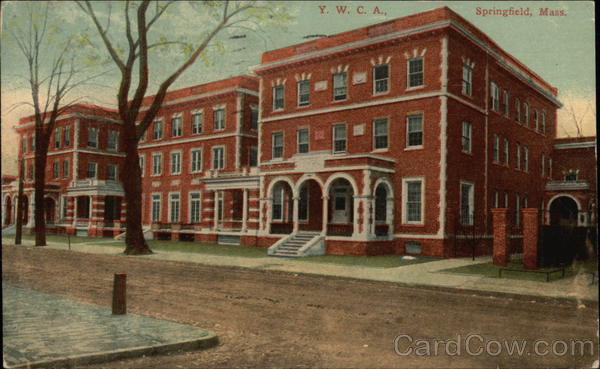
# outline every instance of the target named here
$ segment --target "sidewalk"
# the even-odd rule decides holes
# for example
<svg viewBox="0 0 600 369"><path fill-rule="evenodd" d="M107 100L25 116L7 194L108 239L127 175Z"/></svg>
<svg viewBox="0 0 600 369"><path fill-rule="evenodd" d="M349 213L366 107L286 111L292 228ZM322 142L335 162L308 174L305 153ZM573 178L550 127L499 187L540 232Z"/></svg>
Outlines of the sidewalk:
<svg viewBox="0 0 600 369"><path fill-rule="evenodd" d="M589 285L589 278L580 275L549 282L543 282L456 274L440 272L445 269L490 262L491 256L477 257L474 262L469 258L453 258L408 265L394 268L381 268L300 261L289 258L270 257L252 258L169 251L160 250L151 255L139 256L146 258L224 266L274 270L290 272L342 277L400 283L405 285L460 289L491 293L497 293L567 299L574 300L578 302L585 301L598 302L598 285ZM101 254L122 254L123 246L101 246L84 243L73 243L70 250L74 251ZM58 249L68 249L66 244L49 242L48 247ZM33 241L24 241L24 245L33 245ZM98 239L99 244L103 241Z"/></svg>
<svg viewBox="0 0 600 369"><path fill-rule="evenodd" d="M2 282L3 308L3 367L17 368L22 367L46 367L50 366L67 367L102 362L130 357L181 350L190 350L215 346L218 341L214 333L194 327L165 320L132 314L122 315L112 315L109 308L69 300L64 298L15 287Z"/></svg>

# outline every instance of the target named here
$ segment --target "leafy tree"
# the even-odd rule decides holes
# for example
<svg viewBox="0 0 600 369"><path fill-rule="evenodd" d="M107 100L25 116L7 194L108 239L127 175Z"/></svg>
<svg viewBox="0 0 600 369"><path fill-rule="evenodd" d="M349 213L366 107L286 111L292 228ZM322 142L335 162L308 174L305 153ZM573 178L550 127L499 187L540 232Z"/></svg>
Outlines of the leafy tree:
<svg viewBox="0 0 600 369"><path fill-rule="evenodd" d="M77 1L78 6L90 19L112 63L116 65L120 74L117 97L118 111L123 124L125 154L124 171L128 175L123 178L127 215L125 243L125 254L146 254L151 252L143 236L141 206L141 175L139 165L138 142L155 118L171 85L192 65L199 59L208 64L225 50L224 30L243 29L249 32L255 32L266 26L282 26L291 19L282 4L252 1L205 1L179 2L175 1L155 2L145 1L126 1L119 4L119 22L114 21L113 5L110 1L100 10L96 9L99 3L88 1ZM142 103L153 77L158 74L150 65L158 69L172 67L160 84L147 110L142 110ZM193 33L188 36L176 34L164 25L180 24L188 12L193 12L195 18L189 28ZM160 56L175 52L174 58L182 59L179 64L172 61L160 64ZM110 28L118 23L119 29Z"/></svg>

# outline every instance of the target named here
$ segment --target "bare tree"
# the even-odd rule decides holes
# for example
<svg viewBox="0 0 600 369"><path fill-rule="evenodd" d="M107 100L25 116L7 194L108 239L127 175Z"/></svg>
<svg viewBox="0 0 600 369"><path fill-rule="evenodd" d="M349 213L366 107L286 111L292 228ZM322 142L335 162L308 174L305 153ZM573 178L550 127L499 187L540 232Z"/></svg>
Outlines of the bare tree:
<svg viewBox="0 0 600 369"><path fill-rule="evenodd" d="M35 246L46 246L46 226L44 210L45 171L47 160L48 147L57 117L80 99L68 100L69 93L75 88L83 85L95 77L87 74L86 66L79 66L76 60L75 45L75 35L68 37L59 45L54 40L57 33L61 33L60 27L51 21L49 2L41 3L31 2L25 6L28 19L25 27L21 27L20 22L16 22L5 28L10 41L14 42L20 54L25 61L26 74L16 76L20 81L25 83L31 94L31 101L24 101L14 105L12 109L18 106L26 105L33 109L35 126L34 183L34 196Z"/></svg>
<svg viewBox="0 0 600 369"><path fill-rule="evenodd" d="M155 118L162 104L168 89L185 71L199 59L207 60L207 47L212 46L222 49L222 44L216 40L217 36L226 29L234 27L251 31L265 24L283 24L287 19L284 8L279 4L251 1L246 2L212 1L190 2L189 6L198 12L198 22L191 26L199 32L193 41L187 41L174 35L157 35L157 24L173 6L183 4L174 1L160 2L140 1L125 1L122 7L123 29L115 31L111 30L112 7L110 3L101 21L100 12L94 9L93 1L76 1L82 11L90 18L98 34L112 61L117 67L120 73L117 98L118 111L123 124L125 155L124 172L129 174L123 178L127 214L125 243L125 254L146 254L152 252L143 237L141 206L141 175L139 165L138 142ZM147 110L141 110L142 102L148 91L150 76L151 51L170 47L177 46L181 48L183 59L160 84Z"/></svg>
<svg viewBox="0 0 600 369"><path fill-rule="evenodd" d="M581 137L585 136L584 132L584 121L589 120L595 121L596 115L595 105L591 101L587 101L584 106L577 106L576 100L574 96L568 93L563 99L565 102L564 108L569 118L570 123L573 125L576 131L576 137ZM569 136L570 136L569 132L564 125L562 130Z"/></svg>

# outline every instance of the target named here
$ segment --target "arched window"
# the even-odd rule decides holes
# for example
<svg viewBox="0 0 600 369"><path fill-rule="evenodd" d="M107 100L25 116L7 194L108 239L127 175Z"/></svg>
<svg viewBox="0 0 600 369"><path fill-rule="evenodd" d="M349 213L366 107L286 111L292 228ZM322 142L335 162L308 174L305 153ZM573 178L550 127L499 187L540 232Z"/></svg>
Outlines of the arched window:
<svg viewBox="0 0 600 369"><path fill-rule="evenodd" d="M385 222L387 217L387 190L384 184L379 184L375 192L375 222Z"/></svg>

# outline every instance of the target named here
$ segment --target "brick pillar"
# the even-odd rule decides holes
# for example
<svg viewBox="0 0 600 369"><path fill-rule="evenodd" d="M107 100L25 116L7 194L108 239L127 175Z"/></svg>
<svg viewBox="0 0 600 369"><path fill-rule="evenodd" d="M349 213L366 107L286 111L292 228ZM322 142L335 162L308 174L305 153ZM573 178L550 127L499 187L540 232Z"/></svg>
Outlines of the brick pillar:
<svg viewBox="0 0 600 369"><path fill-rule="evenodd" d="M538 269L537 260L537 256L539 233L539 227L538 208L522 208L523 224L523 264L525 269Z"/></svg>
<svg viewBox="0 0 600 369"><path fill-rule="evenodd" d="M510 246L508 235L508 222L507 217L508 213L508 209L504 208L491 208L493 219L493 263L497 265L507 266L509 258Z"/></svg>

